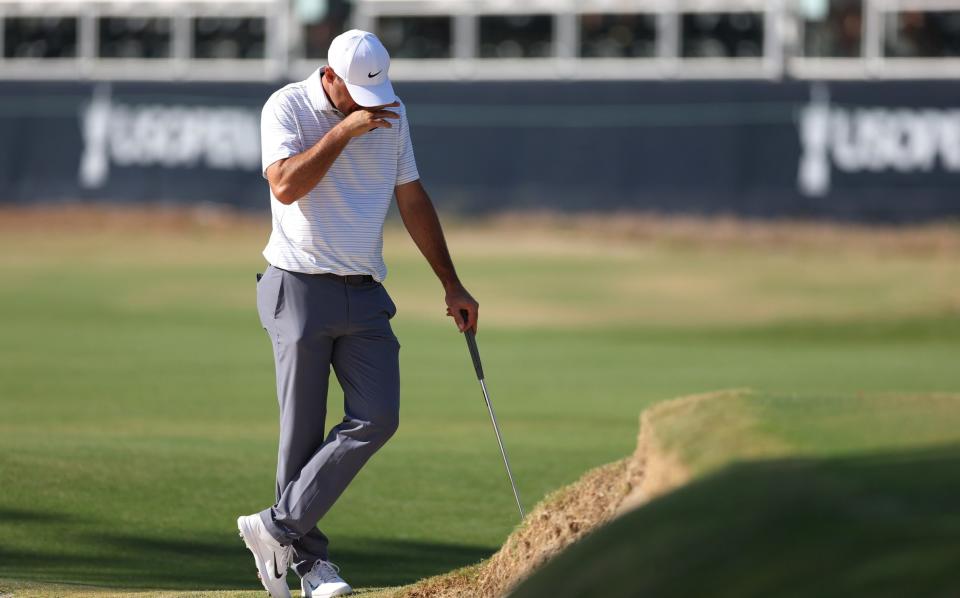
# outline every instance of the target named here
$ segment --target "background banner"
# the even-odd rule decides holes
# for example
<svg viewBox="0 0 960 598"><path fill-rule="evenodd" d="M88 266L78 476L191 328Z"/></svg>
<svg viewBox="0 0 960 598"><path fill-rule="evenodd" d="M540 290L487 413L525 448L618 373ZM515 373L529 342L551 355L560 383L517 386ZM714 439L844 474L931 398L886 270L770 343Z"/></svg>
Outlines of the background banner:
<svg viewBox="0 0 960 598"><path fill-rule="evenodd" d="M506 209L623 210L905 222L960 215L960 81L806 82L708 81L576 82L400 82L395 87L408 108L419 169L437 204L463 213ZM281 84L104 82L83 83L10 81L0 83L0 201L16 203L74 200L213 202L248 208L267 208L267 186L260 174L259 115L263 102Z"/></svg>

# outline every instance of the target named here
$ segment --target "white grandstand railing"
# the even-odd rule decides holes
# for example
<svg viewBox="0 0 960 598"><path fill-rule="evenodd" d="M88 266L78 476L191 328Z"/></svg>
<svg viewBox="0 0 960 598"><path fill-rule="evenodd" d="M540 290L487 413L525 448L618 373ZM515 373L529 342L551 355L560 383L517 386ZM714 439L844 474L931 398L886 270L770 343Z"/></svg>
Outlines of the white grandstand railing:
<svg viewBox="0 0 960 598"><path fill-rule="evenodd" d="M6 58L0 53L0 79L41 80L45 79L138 80L172 80L266 81L285 77L289 68L289 51L283 42L288 30L288 5L280 0L153 0L147 2L132 0L92 1L88 0L0 0L0 20L9 17L73 17L78 19L78 50L76 58ZM209 59L192 57L191 19L199 17L265 18L267 45L264 59ZM98 21L102 17L166 17L171 19L173 27L171 56L167 58L105 58L97 56ZM0 26L0 47L3 47L3 28Z"/></svg>
<svg viewBox="0 0 960 598"><path fill-rule="evenodd" d="M786 76L801 79L960 78L960 58L904 58L884 56L885 15L905 10L960 11L960 0L864 0L861 58L826 58L793 55L801 25L790 0L524 0L356 0L351 26L374 30L378 17L448 15L453 19L451 59L395 59L390 74L397 80L529 80L686 79L776 79ZM13 0L0 0L0 18L24 16L61 16L78 18L78 57L65 59L4 58L0 53L0 79L182 80L263 81L303 77L323 62L319 59L305 59L301 52L300 29L286 0ZM681 56L681 14L699 12L758 12L764 15L763 53L761 58L685 58ZM580 15L593 13L646 13L656 15L656 56L647 58L578 58ZM477 57L478 16L498 14L544 14L554 15L554 58L494 59ZM98 19L105 16L171 17L173 25L171 57L158 59L121 59L97 57ZM255 17L265 18L267 43L263 59L200 59L192 57L191 19L204 16ZM4 29L0 27L0 48Z"/></svg>
<svg viewBox="0 0 960 598"><path fill-rule="evenodd" d="M864 27L862 40L861 57L845 58L791 56L785 60L785 71L793 77L800 79L869 79L874 78L897 79L960 79L960 58L947 57L935 58L886 56L884 51L886 30L884 20L887 14L908 11L960 11L960 0L864 0Z"/></svg>

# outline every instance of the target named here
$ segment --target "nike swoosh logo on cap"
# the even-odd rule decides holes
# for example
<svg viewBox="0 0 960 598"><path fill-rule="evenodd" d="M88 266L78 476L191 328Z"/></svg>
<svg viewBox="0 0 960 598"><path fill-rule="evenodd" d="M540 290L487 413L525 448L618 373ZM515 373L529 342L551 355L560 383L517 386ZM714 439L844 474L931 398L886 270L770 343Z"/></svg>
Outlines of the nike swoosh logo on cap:
<svg viewBox="0 0 960 598"><path fill-rule="evenodd" d="M383 68L375 73L368 73L368 78L372 78L378 75L382 72Z"/></svg>

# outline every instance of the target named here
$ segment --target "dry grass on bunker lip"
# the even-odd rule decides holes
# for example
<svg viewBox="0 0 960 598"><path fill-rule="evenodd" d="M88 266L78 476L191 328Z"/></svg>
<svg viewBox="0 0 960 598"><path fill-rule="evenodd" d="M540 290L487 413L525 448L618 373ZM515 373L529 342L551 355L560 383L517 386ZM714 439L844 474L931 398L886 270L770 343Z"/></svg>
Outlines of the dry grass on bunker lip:
<svg viewBox="0 0 960 598"><path fill-rule="evenodd" d="M503 547L488 560L444 575L424 580L395 593L393 598L495 598L503 595L540 566L591 531L614 517L621 502L640 481L637 469L631 467L632 456L591 470L574 483L549 495L529 513L522 524L508 538Z"/></svg>

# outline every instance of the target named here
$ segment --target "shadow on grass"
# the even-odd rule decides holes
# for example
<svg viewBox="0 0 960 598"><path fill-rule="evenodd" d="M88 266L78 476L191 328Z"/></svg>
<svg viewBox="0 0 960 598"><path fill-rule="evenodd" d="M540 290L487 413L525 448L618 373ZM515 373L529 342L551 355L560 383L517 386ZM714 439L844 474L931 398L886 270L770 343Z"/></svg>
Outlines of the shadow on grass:
<svg viewBox="0 0 960 598"><path fill-rule="evenodd" d="M16 524L63 523L75 519L72 515L61 513L46 511L27 510L16 508L0 507L0 523L9 524Z"/></svg>
<svg viewBox="0 0 960 598"><path fill-rule="evenodd" d="M513 598L593 596L601 582L605 598L641 596L674 597L847 597L960 596L960 445L920 451L833 459L780 460L736 465L684 487L618 519L567 550L519 588Z"/></svg>
<svg viewBox="0 0 960 598"><path fill-rule="evenodd" d="M260 589L252 557L235 533L204 539L185 539L154 538L108 532L103 534L83 536L77 546L89 547L87 551L72 550L66 533L64 544L45 550L12 550L0 544L0 577L30 581L147 589ZM345 539L337 542L335 560L342 568L344 577L355 587L400 585L476 562L492 554L491 548L426 542L362 539ZM291 573L289 579L292 585L299 586L299 578Z"/></svg>

